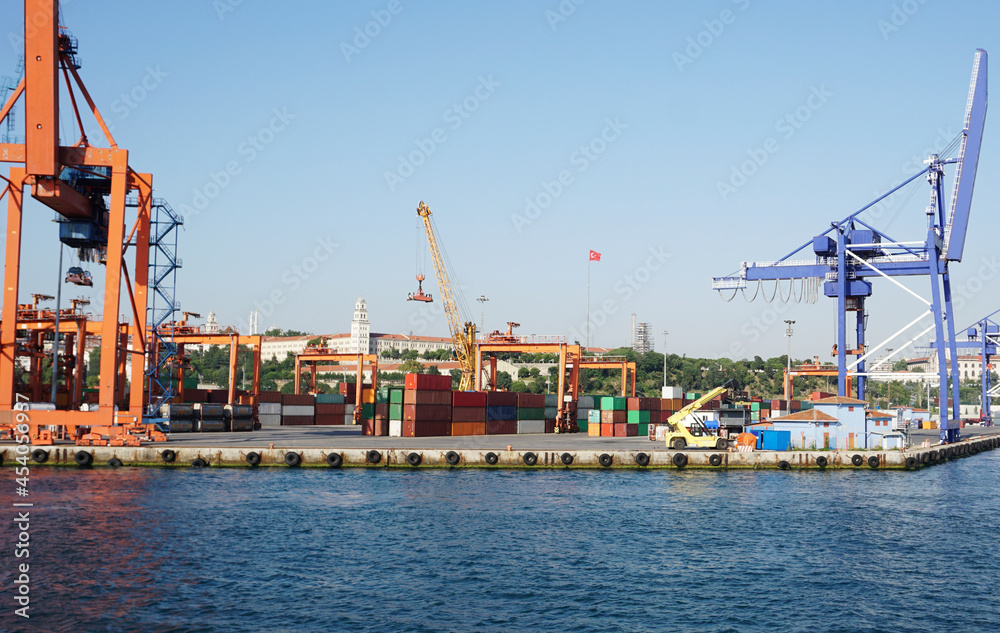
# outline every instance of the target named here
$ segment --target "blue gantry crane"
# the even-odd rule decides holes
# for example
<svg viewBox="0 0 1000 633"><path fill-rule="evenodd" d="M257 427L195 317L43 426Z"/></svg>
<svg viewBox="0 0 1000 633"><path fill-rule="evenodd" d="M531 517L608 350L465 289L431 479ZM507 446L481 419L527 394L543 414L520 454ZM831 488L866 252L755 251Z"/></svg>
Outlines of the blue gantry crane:
<svg viewBox="0 0 1000 633"><path fill-rule="evenodd" d="M1000 385L993 385L991 375L993 368L992 360L997 353L997 349L1000 344L1000 325L994 319L1000 310L997 310L964 329L967 339L955 341L955 348L978 352L981 363L981 421L988 426L993 426L992 405L992 399L1000 396ZM933 351L939 347L935 340L929 345ZM958 365L957 360L953 360L951 365ZM957 355L951 358L958 359Z"/></svg>
<svg viewBox="0 0 1000 633"><path fill-rule="evenodd" d="M948 378L945 347L957 358L956 352L949 263L962 260L987 106L987 52L978 48L975 55L962 132L942 154L932 154L925 162L926 167L862 208L830 226L825 231L775 262L744 262L737 273L713 279L713 288L723 293L729 290L745 293L750 283L757 282L758 292L763 281L774 281L776 294L782 281L789 281L789 299L794 295L791 285L798 280L812 284L822 282L824 296L837 299L837 342L834 349L838 360L838 392L844 396L849 374L857 379L857 398L864 399L866 382L870 372L933 330L937 341L945 341L947 346L938 346L942 442L953 442L959 438L958 382L956 368L952 367L951 405L949 417ZM898 241L864 220L862 214L924 175L930 185L930 202L926 209L926 230L919 240ZM865 303L872 293L871 278L886 278L923 303L927 309L897 332L877 345L868 346L865 336L867 321ZM921 324L928 316L934 321L903 345L897 345L893 354L886 354L869 369L865 361L893 340ZM903 276L928 276L932 298L925 299L895 279ZM949 206L945 198L945 166L954 167L954 184ZM854 316L854 345L848 342L848 322L851 312ZM952 147L958 149L955 157L946 158Z"/></svg>

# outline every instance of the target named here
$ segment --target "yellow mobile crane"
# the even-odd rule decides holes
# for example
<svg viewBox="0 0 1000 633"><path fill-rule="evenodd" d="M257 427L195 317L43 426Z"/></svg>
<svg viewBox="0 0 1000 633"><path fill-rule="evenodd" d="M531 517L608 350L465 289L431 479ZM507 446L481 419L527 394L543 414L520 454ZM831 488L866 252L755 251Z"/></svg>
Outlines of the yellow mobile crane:
<svg viewBox="0 0 1000 633"><path fill-rule="evenodd" d="M683 420L705 403L728 390L728 386L723 386L714 389L681 409L670 417L666 423L672 428L665 436L665 443L667 447L677 450L682 450L688 446L702 448L716 448L722 450L728 448L728 440L710 434L703 424L699 421L692 424L693 433L684 425Z"/></svg>
<svg viewBox="0 0 1000 633"><path fill-rule="evenodd" d="M466 321L463 325L451 286L449 275L437 243L431 220L431 211L424 202L420 201L416 212L423 222L436 273L440 293L443 297L443 305L452 337L455 355L461 367L460 391L475 389L475 347L476 327L474 322ZM422 293L422 286L417 295L411 294L408 300L431 301L430 296ZM417 279L422 281L422 275Z"/></svg>

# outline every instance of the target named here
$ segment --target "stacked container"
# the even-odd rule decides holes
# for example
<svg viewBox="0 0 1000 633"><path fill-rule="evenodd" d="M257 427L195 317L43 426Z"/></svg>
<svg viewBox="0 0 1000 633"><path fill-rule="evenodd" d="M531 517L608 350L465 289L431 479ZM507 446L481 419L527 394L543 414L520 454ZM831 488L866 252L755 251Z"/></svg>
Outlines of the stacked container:
<svg viewBox="0 0 1000 633"><path fill-rule="evenodd" d="M286 426L297 425L313 425L315 416L315 403L314 396L309 394L282 394L282 425Z"/></svg>
<svg viewBox="0 0 1000 633"><path fill-rule="evenodd" d="M450 375L406 374L403 409L402 437L447 436L451 434L452 402Z"/></svg>
<svg viewBox="0 0 1000 633"><path fill-rule="evenodd" d="M486 393L487 398L486 417L486 435L517 434L517 404L518 398L516 393L491 391Z"/></svg>
<svg viewBox="0 0 1000 633"><path fill-rule="evenodd" d="M389 436L398 437L402 437L403 411L404 389L395 387L389 389L388 420Z"/></svg>
<svg viewBox="0 0 1000 633"><path fill-rule="evenodd" d="M589 409L586 422L578 422L582 430L582 425L586 424L586 429L588 436L595 437L601 437L601 417L602 413L600 409Z"/></svg>
<svg viewBox="0 0 1000 633"><path fill-rule="evenodd" d="M623 397L614 397L606 396L601 398L600 406L601 412L601 437L626 437L627 411L627 399Z"/></svg>
<svg viewBox="0 0 1000 633"><path fill-rule="evenodd" d="M452 425L451 432L452 436L486 435L486 421L487 393L471 391L458 391L452 393Z"/></svg>
<svg viewBox="0 0 1000 633"><path fill-rule="evenodd" d="M545 433L545 395L541 394L521 393L517 395L517 434Z"/></svg>
<svg viewBox="0 0 1000 633"><path fill-rule="evenodd" d="M315 397L315 425L344 425L345 396L339 394L317 394Z"/></svg>
<svg viewBox="0 0 1000 633"><path fill-rule="evenodd" d="M281 393L274 391L261 391L258 396L258 419L262 428L269 427L276 427L281 425Z"/></svg>
<svg viewBox="0 0 1000 633"><path fill-rule="evenodd" d="M661 415L661 404L660 399L652 398L642 398L632 397L627 400L627 416L626 437L649 436L649 424L659 422Z"/></svg>
<svg viewBox="0 0 1000 633"><path fill-rule="evenodd" d="M591 433L590 425L594 421L594 417L589 413L593 410L599 411L599 407L595 407L595 398L592 396L581 396L577 401L578 410L577 411L577 422L580 433ZM600 414L596 415L597 435L599 436L600 432Z"/></svg>

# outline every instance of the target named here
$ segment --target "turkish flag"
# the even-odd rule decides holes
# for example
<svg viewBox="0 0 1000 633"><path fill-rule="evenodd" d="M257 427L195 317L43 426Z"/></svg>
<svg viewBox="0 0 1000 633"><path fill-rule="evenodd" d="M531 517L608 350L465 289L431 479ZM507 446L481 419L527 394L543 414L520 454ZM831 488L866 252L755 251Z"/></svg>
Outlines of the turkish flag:
<svg viewBox="0 0 1000 633"><path fill-rule="evenodd" d="M590 249L589 254L589 261L600 261L601 259L601 255L600 253Z"/></svg>

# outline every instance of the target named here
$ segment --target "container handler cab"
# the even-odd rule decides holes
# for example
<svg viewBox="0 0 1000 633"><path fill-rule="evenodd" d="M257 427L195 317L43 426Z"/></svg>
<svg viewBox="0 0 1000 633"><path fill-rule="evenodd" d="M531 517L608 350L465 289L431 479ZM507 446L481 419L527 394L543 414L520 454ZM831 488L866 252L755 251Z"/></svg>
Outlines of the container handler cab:
<svg viewBox="0 0 1000 633"><path fill-rule="evenodd" d="M688 447L725 450L729 444L728 440L711 434L700 420L693 423L690 431L683 421L706 402L710 401L728 390L727 385L712 390L675 413L665 423L672 428L665 434L665 443L667 447L676 450L682 450Z"/></svg>

